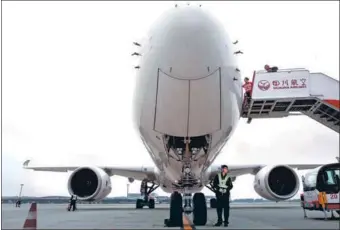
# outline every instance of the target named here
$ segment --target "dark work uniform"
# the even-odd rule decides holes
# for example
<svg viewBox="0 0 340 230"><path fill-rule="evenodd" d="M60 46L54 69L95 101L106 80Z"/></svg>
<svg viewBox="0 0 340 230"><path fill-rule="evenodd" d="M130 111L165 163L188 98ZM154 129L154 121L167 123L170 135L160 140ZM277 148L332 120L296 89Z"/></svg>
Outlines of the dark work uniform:
<svg viewBox="0 0 340 230"><path fill-rule="evenodd" d="M271 67L268 71L269 72L277 72L278 71L278 67L274 66L275 67Z"/></svg>
<svg viewBox="0 0 340 230"><path fill-rule="evenodd" d="M16 207L20 207L21 205L21 200L18 200L16 203Z"/></svg>
<svg viewBox="0 0 340 230"><path fill-rule="evenodd" d="M216 191L217 206L217 210L218 220L217 225L218 225L222 224L223 220L222 219L222 212L224 208L224 222L226 226L229 224L229 205L230 191L233 187L233 185L231 179L232 178L228 178L227 182L226 180L226 184L228 187L225 193L221 193L219 190L220 188L219 183L220 185L219 176L218 174L214 177L213 185ZM227 173L224 177L220 172L219 174L221 174L223 180L227 175Z"/></svg>
<svg viewBox="0 0 340 230"><path fill-rule="evenodd" d="M70 205L69 210L70 212L71 208L73 208L72 211L75 211L76 209L76 205L77 197L72 195L70 201Z"/></svg>

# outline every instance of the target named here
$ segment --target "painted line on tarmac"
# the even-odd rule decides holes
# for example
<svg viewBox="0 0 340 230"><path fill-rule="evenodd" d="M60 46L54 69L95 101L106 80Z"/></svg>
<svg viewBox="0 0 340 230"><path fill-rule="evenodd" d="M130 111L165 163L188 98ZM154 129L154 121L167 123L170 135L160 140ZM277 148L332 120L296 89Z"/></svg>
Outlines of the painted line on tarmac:
<svg viewBox="0 0 340 230"><path fill-rule="evenodd" d="M196 230L196 228L187 215L183 214L183 227L180 229L185 230Z"/></svg>

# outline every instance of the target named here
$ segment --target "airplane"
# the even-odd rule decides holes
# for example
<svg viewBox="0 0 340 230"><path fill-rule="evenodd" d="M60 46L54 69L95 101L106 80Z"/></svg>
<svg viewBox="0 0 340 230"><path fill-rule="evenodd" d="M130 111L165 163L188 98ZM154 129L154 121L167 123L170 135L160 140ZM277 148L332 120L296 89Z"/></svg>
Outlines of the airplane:
<svg viewBox="0 0 340 230"><path fill-rule="evenodd" d="M149 195L158 188L171 194L169 223L173 226L181 226L183 210L193 215L193 223L197 226L204 226L207 221L207 204L202 190L205 186L214 191L211 182L220 170L220 166L212 164L236 129L241 116L243 97L241 73L238 68L232 42L222 24L203 8L191 5L182 7L175 7L164 13L151 29L147 38L141 46L141 53L134 98L134 121L136 129L156 167L70 166L66 167L38 166L29 166L30 160L25 161L23 167L37 171L68 172L73 171L68 180L68 192L77 196L80 201L97 201L106 197L112 191L111 176L116 175L127 177L130 183L136 180L141 180L141 194L145 198L136 200L136 208L147 206L151 209L155 207L155 201ZM255 164L253 165L229 165L229 174L233 182L239 176L247 174L255 175L254 188L261 197L274 201L283 201L291 198L298 192L300 184L298 176L294 169L302 170L317 168L319 164L286 164L269 165ZM217 206L214 198L210 200L210 207Z"/></svg>

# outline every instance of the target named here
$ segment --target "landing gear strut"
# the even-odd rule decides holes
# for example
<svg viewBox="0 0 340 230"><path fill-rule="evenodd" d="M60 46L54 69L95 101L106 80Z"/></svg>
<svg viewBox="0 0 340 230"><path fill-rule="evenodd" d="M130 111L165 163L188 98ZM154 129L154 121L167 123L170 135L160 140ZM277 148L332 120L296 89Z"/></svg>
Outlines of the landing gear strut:
<svg viewBox="0 0 340 230"><path fill-rule="evenodd" d="M185 193L184 196L184 205L183 209L184 213L188 215L189 214L193 211L192 204L192 194L190 193Z"/></svg>
<svg viewBox="0 0 340 230"><path fill-rule="evenodd" d="M170 207L170 218L164 220L165 226L170 227L182 227L183 223L182 216L183 212L188 215L192 212L193 216L193 224L197 226L202 226L206 225L207 219L207 209L205 195L202 193L195 193L192 199L190 193L184 193L184 207L182 207L183 203L181 194L177 192L173 192L171 196ZM193 204L193 207L190 205Z"/></svg>
<svg viewBox="0 0 340 230"><path fill-rule="evenodd" d="M154 198L150 198L150 194L158 188L159 186L154 184L153 182L151 186L148 186L148 182L147 180L143 180L141 184L141 189L140 191L142 196L144 196L144 199L137 199L136 204L136 209L141 209L145 206L147 206L151 209L154 209L155 205L155 201Z"/></svg>
<svg viewBox="0 0 340 230"><path fill-rule="evenodd" d="M210 201L210 208L214 208L213 209L217 208L217 202L216 198L211 198ZM214 193L216 193L216 190L214 189L212 181L209 183L210 184L205 186Z"/></svg>

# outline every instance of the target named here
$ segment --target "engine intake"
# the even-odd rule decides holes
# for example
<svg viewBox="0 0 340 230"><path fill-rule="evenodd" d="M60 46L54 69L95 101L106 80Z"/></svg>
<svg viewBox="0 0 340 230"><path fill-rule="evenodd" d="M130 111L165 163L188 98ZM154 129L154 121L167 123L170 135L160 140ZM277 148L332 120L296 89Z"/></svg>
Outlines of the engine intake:
<svg viewBox="0 0 340 230"><path fill-rule="evenodd" d="M95 167L82 167L75 170L71 175L68 182L68 190L71 195L75 195L81 200L92 201L96 200L100 200L106 197L112 190L110 177L105 171L99 168Z"/></svg>
<svg viewBox="0 0 340 230"><path fill-rule="evenodd" d="M286 200L292 198L298 192L300 184L298 176L294 170L287 166L283 165L276 166L267 166L263 168L256 174L254 182L254 188L257 193L264 198L269 200L276 201Z"/></svg>

